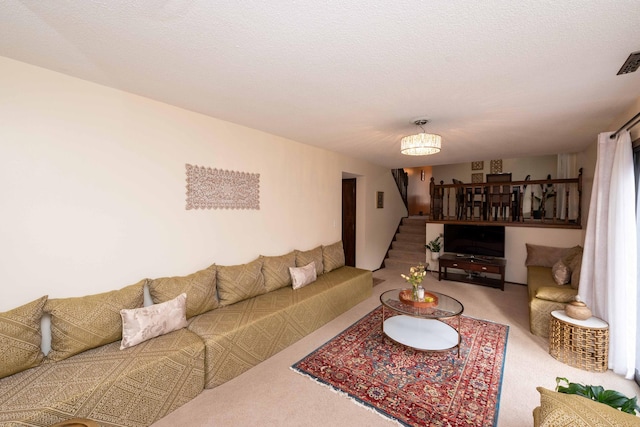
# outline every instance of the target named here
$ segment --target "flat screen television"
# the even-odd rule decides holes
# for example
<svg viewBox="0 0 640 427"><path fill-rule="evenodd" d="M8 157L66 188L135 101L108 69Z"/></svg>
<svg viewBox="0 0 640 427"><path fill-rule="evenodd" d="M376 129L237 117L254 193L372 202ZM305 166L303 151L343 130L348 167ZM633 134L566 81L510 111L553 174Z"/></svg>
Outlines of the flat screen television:
<svg viewBox="0 0 640 427"><path fill-rule="evenodd" d="M505 252L505 226L469 225L444 224L444 252L453 253L461 255L467 255L504 258Z"/></svg>

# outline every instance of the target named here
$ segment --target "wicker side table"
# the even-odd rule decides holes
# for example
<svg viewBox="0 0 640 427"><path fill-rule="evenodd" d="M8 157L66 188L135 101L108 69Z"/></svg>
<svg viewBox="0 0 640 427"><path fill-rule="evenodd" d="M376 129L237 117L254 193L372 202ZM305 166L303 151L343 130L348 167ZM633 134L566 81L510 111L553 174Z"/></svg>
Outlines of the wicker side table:
<svg viewBox="0 0 640 427"><path fill-rule="evenodd" d="M589 371L602 372L606 371L608 367L609 329L607 322L601 319L594 317L581 321L567 316L564 310L558 310L551 313L549 344L549 353L558 360L571 366Z"/></svg>

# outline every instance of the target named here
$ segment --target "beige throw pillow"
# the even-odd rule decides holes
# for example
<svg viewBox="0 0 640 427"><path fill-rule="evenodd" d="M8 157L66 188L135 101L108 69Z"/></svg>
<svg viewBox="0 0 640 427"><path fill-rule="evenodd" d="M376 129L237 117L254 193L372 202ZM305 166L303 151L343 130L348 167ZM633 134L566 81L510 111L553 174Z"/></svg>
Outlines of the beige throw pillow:
<svg viewBox="0 0 640 427"><path fill-rule="evenodd" d="M551 268L555 263L557 261L567 254L572 248L563 248L535 245L526 243L527 257L525 263L526 266L539 266Z"/></svg>
<svg viewBox="0 0 640 427"><path fill-rule="evenodd" d="M327 246L322 246L323 259L324 269L324 273L327 273L331 271L341 267L345 265L345 258L342 240L335 243Z"/></svg>
<svg viewBox="0 0 640 427"><path fill-rule="evenodd" d="M187 326L186 315L186 306L187 294L183 293L171 300L161 303L146 307L134 309L124 309L120 311L123 326L122 329L122 339L120 349L122 350L161 335L183 328Z"/></svg>
<svg viewBox="0 0 640 427"><path fill-rule="evenodd" d="M265 287L267 292L291 285L291 276L289 270L290 267L296 267L296 256L294 251L289 253L281 256L266 256L262 257L263 263L262 271L265 279Z"/></svg>
<svg viewBox="0 0 640 427"><path fill-rule="evenodd" d="M134 285L129 286L119 290L89 296L59 299L49 299L45 305L44 311L51 315L51 329L52 337L50 353L46 357L51 360L59 361L84 351L120 340L122 336L122 323L120 310L142 307L143 303L143 290L146 279Z"/></svg>
<svg viewBox="0 0 640 427"><path fill-rule="evenodd" d="M201 314L219 307L216 283L217 268L214 264L209 267L186 276L159 278L148 281L149 292L153 302L157 304L168 301L183 293L187 294L186 310L187 319L196 315Z"/></svg>
<svg viewBox="0 0 640 427"><path fill-rule="evenodd" d="M311 261L311 263L303 267L291 267L290 272L292 279L292 285L293 289L298 289L303 287L313 282L317 279L315 263Z"/></svg>
<svg viewBox="0 0 640 427"><path fill-rule="evenodd" d="M576 290L570 287L562 287L544 286L546 287L541 287L536 290L536 298L544 300L563 303L567 303L574 300L577 293Z"/></svg>
<svg viewBox="0 0 640 427"><path fill-rule="evenodd" d="M0 313L0 361L0 378L8 376L39 365L44 357L41 351L41 337L40 322L44 306L47 300L47 295L36 300L6 312Z"/></svg>
<svg viewBox="0 0 640 427"><path fill-rule="evenodd" d="M219 300L222 305L227 305L260 295L266 293L264 276L262 272L263 261L261 257L249 263L240 265L228 266L218 266L217 275Z"/></svg>
<svg viewBox="0 0 640 427"><path fill-rule="evenodd" d="M553 265L552 270L552 275L555 282L559 285L564 285L570 282L571 278L571 271L568 266L564 263L562 259L560 259Z"/></svg>
<svg viewBox="0 0 640 427"><path fill-rule="evenodd" d="M314 262L316 270L316 275L319 276L324 272L322 245L315 248L307 251L296 251L296 266L299 267L307 266L309 263Z"/></svg>

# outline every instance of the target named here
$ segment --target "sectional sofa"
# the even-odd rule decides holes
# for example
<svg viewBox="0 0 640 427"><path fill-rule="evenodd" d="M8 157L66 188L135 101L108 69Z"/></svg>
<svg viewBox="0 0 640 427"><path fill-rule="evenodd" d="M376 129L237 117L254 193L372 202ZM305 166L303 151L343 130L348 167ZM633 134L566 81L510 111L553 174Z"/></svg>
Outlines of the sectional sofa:
<svg viewBox="0 0 640 427"><path fill-rule="evenodd" d="M147 426L198 395L205 388L213 388L237 376L313 331L371 295L372 291L371 271L345 266L341 242L304 251L296 251L280 256L262 256L247 264L231 266L213 265L187 276L148 279L116 291L76 298L52 299L44 297L0 315L0 426L47 426L73 418L91 419L105 426ZM51 351L45 356L41 350L40 320L43 315L51 316ZM143 306L145 290L155 304Z"/></svg>
<svg viewBox="0 0 640 427"><path fill-rule="evenodd" d="M575 300L578 293L582 255L582 246L577 246L568 248L550 247L530 244L526 244L527 256L525 263L527 267L527 284L528 290L530 330L532 334L542 337L548 337L551 317L551 312L555 310L563 310L566 304Z"/></svg>

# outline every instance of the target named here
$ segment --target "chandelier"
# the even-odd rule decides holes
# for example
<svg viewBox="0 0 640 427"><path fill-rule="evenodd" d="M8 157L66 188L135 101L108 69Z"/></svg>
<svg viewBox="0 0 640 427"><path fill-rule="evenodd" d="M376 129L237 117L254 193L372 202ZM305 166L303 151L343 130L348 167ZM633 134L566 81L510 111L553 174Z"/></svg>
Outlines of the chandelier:
<svg viewBox="0 0 640 427"><path fill-rule="evenodd" d="M421 155L429 155L438 153L441 149L441 136L436 134L430 134L425 132L423 126L429 121L424 119L420 119L413 122L422 129L421 133L403 137L401 140L401 153L407 155L412 155L416 156Z"/></svg>

